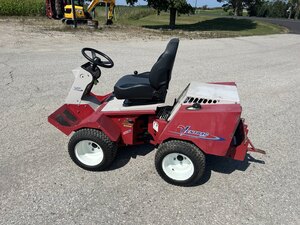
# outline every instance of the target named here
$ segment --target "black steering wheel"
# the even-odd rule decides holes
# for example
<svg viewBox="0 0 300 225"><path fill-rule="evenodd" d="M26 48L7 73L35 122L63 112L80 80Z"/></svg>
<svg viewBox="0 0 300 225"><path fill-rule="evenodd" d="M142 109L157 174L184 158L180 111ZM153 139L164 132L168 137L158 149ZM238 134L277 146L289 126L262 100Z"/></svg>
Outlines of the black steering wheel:
<svg viewBox="0 0 300 225"><path fill-rule="evenodd" d="M114 63L110 57L103 53L95 49L91 48L83 48L81 52L82 52L83 56L88 60L94 65L106 68L112 68L114 65ZM92 57L91 57L86 53L91 52ZM102 61L101 58L102 57L108 61Z"/></svg>

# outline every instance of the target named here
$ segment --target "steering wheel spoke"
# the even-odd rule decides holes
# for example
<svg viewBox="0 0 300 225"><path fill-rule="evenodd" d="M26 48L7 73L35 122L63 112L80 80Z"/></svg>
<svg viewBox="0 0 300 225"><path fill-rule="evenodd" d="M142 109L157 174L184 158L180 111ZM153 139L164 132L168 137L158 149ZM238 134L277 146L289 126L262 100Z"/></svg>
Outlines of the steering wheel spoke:
<svg viewBox="0 0 300 225"><path fill-rule="evenodd" d="M108 65L111 63L108 61L102 61L103 64Z"/></svg>
<svg viewBox="0 0 300 225"><path fill-rule="evenodd" d="M96 58L96 54L95 51L91 51L92 55L92 58L95 59Z"/></svg>
<svg viewBox="0 0 300 225"><path fill-rule="evenodd" d="M103 53L95 49L91 48L83 48L82 51L83 56L93 64L93 65L102 67L107 68L112 68L114 65L114 63L110 57ZM92 58L86 53L90 52L92 56ZM104 62L102 59L101 58L107 59Z"/></svg>

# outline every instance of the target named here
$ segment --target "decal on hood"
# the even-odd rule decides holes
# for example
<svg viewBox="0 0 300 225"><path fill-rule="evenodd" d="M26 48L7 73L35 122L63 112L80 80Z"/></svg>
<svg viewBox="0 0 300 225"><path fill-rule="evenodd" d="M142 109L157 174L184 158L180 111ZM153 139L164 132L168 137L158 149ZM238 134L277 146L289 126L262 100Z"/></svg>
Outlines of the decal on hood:
<svg viewBox="0 0 300 225"><path fill-rule="evenodd" d="M190 126L179 125L177 128L178 131L175 132L173 131L170 132L177 134L181 136L185 136L187 137L200 139L216 141L224 141L225 139L221 137L219 137L209 134L209 132L205 132L196 130L192 130Z"/></svg>

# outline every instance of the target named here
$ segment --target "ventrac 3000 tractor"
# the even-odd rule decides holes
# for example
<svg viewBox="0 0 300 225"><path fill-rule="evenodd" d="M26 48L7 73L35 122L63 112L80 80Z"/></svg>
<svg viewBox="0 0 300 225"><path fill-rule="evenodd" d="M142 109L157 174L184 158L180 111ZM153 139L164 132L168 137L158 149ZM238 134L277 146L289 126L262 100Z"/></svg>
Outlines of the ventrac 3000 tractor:
<svg viewBox="0 0 300 225"><path fill-rule="evenodd" d="M84 169L92 171L100 171L109 167L115 159L118 147L150 143L156 147L155 166L158 173L164 180L175 185L188 186L199 182L204 173L206 164L206 155L213 155L231 158L237 160L244 160L247 152L251 151L265 153L261 150L254 148L247 135L248 129L241 116L242 110L235 82L222 82L212 83L190 82L175 100L173 105L166 105L165 101L179 42L178 38L173 38L168 44L165 50L160 56L149 72L131 74L121 77L116 83L112 92L102 96L92 93L93 86L98 83L101 73L100 67L110 68L114 66L112 59L100 51L90 48L82 48L82 53L88 62L73 70L75 80L64 104L47 118L51 124L67 135L73 134L68 145L68 150L71 158L76 164Z"/></svg>

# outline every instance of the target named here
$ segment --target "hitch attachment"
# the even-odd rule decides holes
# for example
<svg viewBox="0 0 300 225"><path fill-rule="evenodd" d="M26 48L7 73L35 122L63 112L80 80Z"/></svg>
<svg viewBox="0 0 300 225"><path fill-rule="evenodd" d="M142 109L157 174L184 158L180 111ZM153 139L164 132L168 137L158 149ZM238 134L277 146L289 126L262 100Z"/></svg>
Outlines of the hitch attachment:
<svg viewBox="0 0 300 225"><path fill-rule="evenodd" d="M265 151L254 147L254 146L250 140L248 138L248 142L250 146L251 147L248 147L247 151L261 153L262 154L266 154L266 152Z"/></svg>

